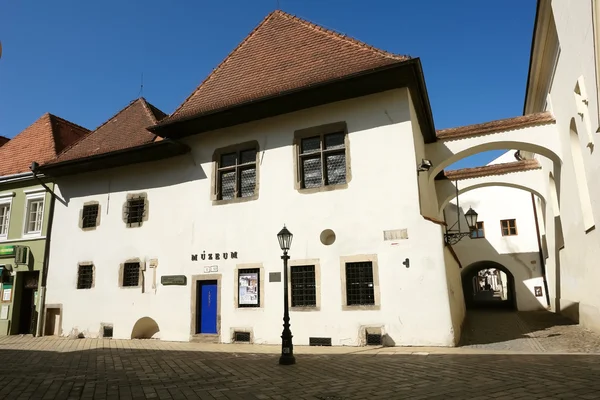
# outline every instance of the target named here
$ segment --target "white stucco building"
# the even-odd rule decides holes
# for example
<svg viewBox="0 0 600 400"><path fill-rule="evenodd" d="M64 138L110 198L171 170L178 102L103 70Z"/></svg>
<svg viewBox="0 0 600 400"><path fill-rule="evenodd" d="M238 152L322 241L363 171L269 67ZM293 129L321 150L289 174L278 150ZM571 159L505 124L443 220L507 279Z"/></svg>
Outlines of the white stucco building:
<svg viewBox="0 0 600 400"><path fill-rule="evenodd" d="M282 260L276 235L285 223L294 236L290 254L291 321L295 344L330 343L334 345L362 345L369 339L389 345L425 345L452 346L459 340L464 311L459 268L450 250L444 244L435 193L425 173L416 172L425 154L425 144L436 139L419 60L386 53L278 11L269 15L175 112L168 117L142 99L138 99L51 163L41 166L41 172L55 180L58 197L51 247L46 304L47 324L62 335L111 336L116 338L155 337L165 340L250 341L257 343L280 343L283 307ZM259 62L253 55L266 55Z"/></svg>

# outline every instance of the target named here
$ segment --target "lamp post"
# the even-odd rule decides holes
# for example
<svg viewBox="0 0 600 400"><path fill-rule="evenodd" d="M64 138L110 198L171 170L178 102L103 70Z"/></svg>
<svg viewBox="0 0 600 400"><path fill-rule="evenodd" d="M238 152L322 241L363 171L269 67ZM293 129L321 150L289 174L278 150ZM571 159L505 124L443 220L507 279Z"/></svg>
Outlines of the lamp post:
<svg viewBox="0 0 600 400"><path fill-rule="evenodd" d="M282 256L284 267L284 304L283 329L281 337L282 339L282 349L279 361L279 365L290 365L295 364L295 359L293 352L292 334L290 328L289 317L288 294L288 262L289 258L288 251L290 248L293 236L291 232L284 225L283 229L277 235L281 250L284 252Z"/></svg>

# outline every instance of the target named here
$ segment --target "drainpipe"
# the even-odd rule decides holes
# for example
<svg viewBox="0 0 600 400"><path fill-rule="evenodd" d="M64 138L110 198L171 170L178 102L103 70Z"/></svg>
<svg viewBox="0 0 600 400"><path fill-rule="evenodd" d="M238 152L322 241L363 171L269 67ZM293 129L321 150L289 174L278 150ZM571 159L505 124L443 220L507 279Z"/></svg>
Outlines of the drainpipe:
<svg viewBox="0 0 600 400"><path fill-rule="evenodd" d="M543 278L543 281L547 306L550 306L550 301L547 282L546 277L546 273L545 262L543 253L542 248L540 234L538 219L537 210L533 193L531 193L532 203L534 215L538 245L540 261L541 270Z"/></svg>
<svg viewBox="0 0 600 400"><path fill-rule="evenodd" d="M54 212L54 208L56 195L37 175L37 171L39 167L38 163L33 162L30 168L33 173L33 177L40 183L51 196L48 220L46 231L46 235L44 255L41 278L41 282L39 294L39 304L38 319L36 327L36 332L35 336L38 337L43 336L43 324L45 313L45 307L46 285L49 257L52 228Z"/></svg>

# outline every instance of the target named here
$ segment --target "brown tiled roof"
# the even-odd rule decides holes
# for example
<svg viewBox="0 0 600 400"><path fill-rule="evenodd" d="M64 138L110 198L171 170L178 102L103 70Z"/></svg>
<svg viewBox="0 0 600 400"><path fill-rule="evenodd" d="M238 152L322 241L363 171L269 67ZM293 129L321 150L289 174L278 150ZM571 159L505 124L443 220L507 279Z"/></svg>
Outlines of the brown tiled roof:
<svg viewBox="0 0 600 400"><path fill-rule="evenodd" d="M46 164L54 164L58 162L73 160L130 148L153 142L156 136L145 128L156 124L160 118L164 118L165 114L142 98L130 102L131 103L80 141L64 151L56 159Z"/></svg>
<svg viewBox="0 0 600 400"><path fill-rule="evenodd" d="M236 105L347 76L379 67L408 60L411 57L388 53L346 36L277 10L268 15L222 62L179 107L172 115L163 120L168 122Z"/></svg>
<svg viewBox="0 0 600 400"><path fill-rule="evenodd" d="M445 171L444 175L447 179L454 180L459 180L489 176L500 175L516 172L521 172L538 169L542 168L538 161L534 159L525 160L507 163L494 164L480 167L468 168Z"/></svg>
<svg viewBox="0 0 600 400"><path fill-rule="evenodd" d="M543 112L505 119L497 120L480 124L471 125L445 129L437 130L437 138L442 140L447 139L455 139L488 134L504 131L522 128L530 126L548 124L556 122L554 116L549 112Z"/></svg>
<svg viewBox="0 0 600 400"><path fill-rule="evenodd" d="M35 161L41 164L49 161L53 159L65 148L88 134L89 130L80 126L51 114L47 113L1 147L0 148L0 176L4 176L21 173L28 172L32 162Z"/></svg>
<svg viewBox="0 0 600 400"><path fill-rule="evenodd" d="M0 136L0 147L6 143L10 140L9 138L2 136Z"/></svg>

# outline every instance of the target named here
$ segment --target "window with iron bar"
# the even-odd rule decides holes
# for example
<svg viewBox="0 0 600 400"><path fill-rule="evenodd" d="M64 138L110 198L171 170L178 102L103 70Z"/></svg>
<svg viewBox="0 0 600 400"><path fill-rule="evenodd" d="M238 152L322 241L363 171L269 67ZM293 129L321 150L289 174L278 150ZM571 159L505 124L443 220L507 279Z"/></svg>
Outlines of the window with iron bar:
<svg viewBox="0 0 600 400"><path fill-rule="evenodd" d="M220 155L217 168L217 200L230 200L236 198L244 198L253 196L255 194L257 173L256 165L257 149L251 148L227 153Z"/></svg>
<svg viewBox="0 0 600 400"><path fill-rule="evenodd" d="M97 226L97 220L99 209L99 204L93 204L91 205L84 205L82 212L82 228L91 228Z"/></svg>
<svg viewBox="0 0 600 400"><path fill-rule="evenodd" d="M346 264L346 289L347 305L374 305L375 303L373 268L372 262L351 262Z"/></svg>
<svg viewBox="0 0 600 400"><path fill-rule="evenodd" d="M292 266L290 270L291 272L291 299L292 307L316 307L316 290L315 267L314 265L307 265L303 266Z"/></svg>
<svg viewBox="0 0 600 400"><path fill-rule="evenodd" d="M345 132L338 132L309 137L301 139L299 153L299 161L301 188L315 188L323 186L342 184L346 184L346 173L347 169L346 160Z"/></svg>
<svg viewBox="0 0 600 400"><path fill-rule="evenodd" d="M127 223L129 224L142 223L146 211L145 208L145 200L142 196L137 198L132 198L127 201Z"/></svg>
<svg viewBox="0 0 600 400"><path fill-rule="evenodd" d="M134 263L125 263L123 269L123 287L130 287L139 286L140 270L140 264L136 262Z"/></svg>
<svg viewBox="0 0 600 400"><path fill-rule="evenodd" d="M93 285L93 265L78 265L78 272L77 289L91 289Z"/></svg>
<svg viewBox="0 0 600 400"><path fill-rule="evenodd" d="M502 237L503 236L510 236L517 235L517 232L516 219L510 219L506 220L501 220Z"/></svg>
<svg viewBox="0 0 600 400"><path fill-rule="evenodd" d="M11 204L12 203L8 202L6 203L0 204L0 237L6 237L8 233L8 229L10 217Z"/></svg>

